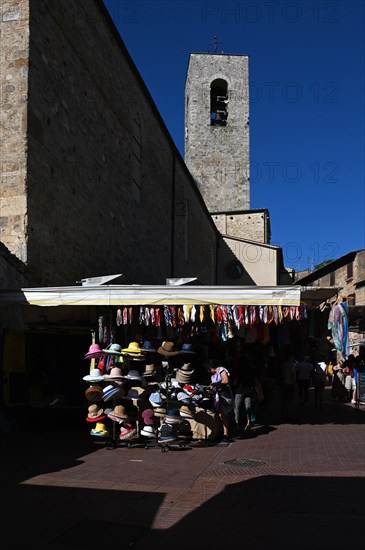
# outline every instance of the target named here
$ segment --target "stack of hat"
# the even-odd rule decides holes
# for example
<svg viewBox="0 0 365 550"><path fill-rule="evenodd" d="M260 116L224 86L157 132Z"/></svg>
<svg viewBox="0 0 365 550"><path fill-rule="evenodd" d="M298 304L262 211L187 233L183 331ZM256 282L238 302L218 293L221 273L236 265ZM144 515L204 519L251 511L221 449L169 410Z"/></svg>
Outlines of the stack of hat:
<svg viewBox="0 0 365 550"><path fill-rule="evenodd" d="M109 372L109 373L104 375L104 380L113 382L117 385L122 385L124 378L123 372L120 367L113 367Z"/></svg>
<svg viewBox="0 0 365 550"><path fill-rule="evenodd" d="M150 353L154 353L157 351L152 343L152 342L145 340L147 341L144 341L140 349L141 351Z"/></svg>
<svg viewBox="0 0 365 550"><path fill-rule="evenodd" d="M121 356L122 354L121 345L117 343L111 343L107 348L102 350L102 353L106 355L110 355Z"/></svg>
<svg viewBox="0 0 365 550"><path fill-rule="evenodd" d="M180 416L184 418L194 418L195 413L196 411L195 406L191 405L181 405L179 412Z"/></svg>
<svg viewBox="0 0 365 550"><path fill-rule="evenodd" d="M103 395L103 400L106 401L116 397L121 397L125 394L123 388L115 386L116 385L109 385L102 389Z"/></svg>
<svg viewBox="0 0 365 550"><path fill-rule="evenodd" d="M178 408L169 408L167 411L165 419L165 423L166 422L170 424L175 424L180 423L181 420Z"/></svg>
<svg viewBox="0 0 365 550"><path fill-rule="evenodd" d="M87 375L83 377L83 380L90 382L97 382L102 381L104 380L104 376L99 368L93 368L95 369L91 369L90 373Z"/></svg>
<svg viewBox="0 0 365 550"><path fill-rule="evenodd" d="M141 414L142 419L145 426L148 425L153 425L154 423L154 411L151 409L145 409Z"/></svg>
<svg viewBox="0 0 365 550"><path fill-rule="evenodd" d="M144 361L145 359L145 353L142 351L138 342L130 342L127 348L125 348L121 350L123 355L130 359L140 361Z"/></svg>
<svg viewBox="0 0 365 550"><path fill-rule="evenodd" d="M165 407L163 406L159 406L154 408L154 416L161 418L163 418L165 417L167 412Z"/></svg>
<svg viewBox="0 0 365 550"><path fill-rule="evenodd" d="M158 353L164 356L169 357L177 356L180 352L179 351L175 346L173 342L168 341L164 341L161 345L157 350Z"/></svg>
<svg viewBox="0 0 365 550"><path fill-rule="evenodd" d="M99 358L103 356L105 354L104 353L100 347L99 344L94 344L91 344L88 351L85 355L85 359Z"/></svg>
<svg viewBox="0 0 365 550"><path fill-rule="evenodd" d="M153 364L148 364L145 366L145 370L142 374L142 376L147 378L151 378L155 376L155 365Z"/></svg>
<svg viewBox="0 0 365 550"><path fill-rule="evenodd" d="M180 354L185 354L196 355L196 351L195 353L192 348L192 344L188 343L184 343L182 346L181 351L180 349Z"/></svg>
<svg viewBox="0 0 365 550"><path fill-rule="evenodd" d="M94 403L102 400L103 398L103 390L100 385L96 384L92 385L90 385L85 392L85 396L87 400L92 402Z"/></svg>
<svg viewBox="0 0 365 550"><path fill-rule="evenodd" d="M121 423L126 420L128 416L127 413L126 408L122 405L116 405L113 410L112 410L108 413L108 417L112 420L116 422Z"/></svg>
<svg viewBox="0 0 365 550"><path fill-rule="evenodd" d="M188 440L192 439L193 435L192 429L190 424L188 420L181 420L181 421L178 427L178 439L184 440Z"/></svg>
<svg viewBox="0 0 365 550"><path fill-rule="evenodd" d="M98 422L95 427L96 428L91 429L90 434L94 436L101 437L105 437L109 436L109 432L105 425L105 424Z"/></svg>
<svg viewBox="0 0 365 550"><path fill-rule="evenodd" d="M161 406L163 401L161 396L160 392L156 391L154 391L150 393L149 398L149 402L151 403L152 407L156 408Z"/></svg>
<svg viewBox="0 0 365 550"><path fill-rule="evenodd" d="M87 423L88 422L99 422L105 418L106 416L103 409L96 404L93 404L88 407L88 414L86 418Z"/></svg>
<svg viewBox="0 0 365 550"><path fill-rule="evenodd" d="M133 382L137 381L141 381L143 380L142 376L138 370L134 369L130 369L125 376L124 374L122 379Z"/></svg>
<svg viewBox="0 0 365 550"><path fill-rule="evenodd" d="M145 425L140 431L140 435L150 438L156 438L156 430L153 426L149 425Z"/></svg>
<svg viewBox="0 0 365 550"><path fill-rule="evenodd" d="M134 387L130 389L124 397L124 399L127 399L132 401L134 405L138 405L137 401L138 402L140 402L145 399L144 393L145 391L143 388L139 387Z"/></svg>
<svg viewBox="0 0 365 550"><path fill-rule="evenodd" d="M194 369L191 368L191 364L189 363L184 363L181 367L177 369L176 374L176 380L181 384L189 384L191 381L194 373Z"/></svg>
<svg viewBox="0 0 365 550"><path fill-rule="evenodd" d="M168 423L163 423L160 427L159 429L158 440L159 443L166 443L177 440L176 439L176 434L174 430L172 425Z"/></svg>
<svg viewBox="0 0 365 550"><path fill-rule="evenodd" d="M122 440L130 439L132 437L137 434L137 430L135 426L131 424L125 423L124 423L122 427L120 429L119 439Z"/></svg>

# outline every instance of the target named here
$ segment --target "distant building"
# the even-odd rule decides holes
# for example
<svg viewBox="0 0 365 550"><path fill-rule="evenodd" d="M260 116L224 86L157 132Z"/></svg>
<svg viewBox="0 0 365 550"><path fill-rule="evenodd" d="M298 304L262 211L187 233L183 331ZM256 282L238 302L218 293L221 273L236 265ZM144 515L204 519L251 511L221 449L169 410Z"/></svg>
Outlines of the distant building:
<svg viewBox="0 0 365 550"><path fill-rule="evenodd" d="M348 311L349 329L349 338L351 343L356 343L363 339L365 335L365 249L362 249L350 252L336 259L301 277L296 274L295 280L295 284L306 286L317 286L322 287L335 286L341 288L338 297L331 300L333 302L337 299L346 302ZM354 347L354 353L358 353L359 348Z"/></svg>

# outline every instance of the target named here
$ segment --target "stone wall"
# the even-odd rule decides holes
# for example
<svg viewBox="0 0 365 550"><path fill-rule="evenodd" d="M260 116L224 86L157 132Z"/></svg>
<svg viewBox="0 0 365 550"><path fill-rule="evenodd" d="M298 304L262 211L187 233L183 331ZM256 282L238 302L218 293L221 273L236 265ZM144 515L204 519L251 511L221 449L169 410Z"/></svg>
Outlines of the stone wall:
<svg viewBox="0 0 365 550"><path fill-rule="evenodd" d="M10 251L23 261L27 261L27 207L26 184L27 148L27 86L29 59L29 19L28 0L1 0L0 5L0 155L0 241L4 243Z"/></svg>
<svg viewBox="0 0 365 550"><path fill-rule="evenodd" d="M28 157L26 191L24 185L17 194L21 205L11 213L20 217L7 220L7 232L18 231L17 227L24 227L17 246L10 247L16 255L27 260L31 286L72 285L81 278L122 272L132 284L164 284L167 277L201 273L205 280L213 283L215 262L204 262L195 237L198 232L211 255L215 259L216 230L192 178L188 172L148 92L102 2L95 0L60 0L56 1L32 0L29 5L30 56L28 102ZM188 206L184 232L179 230L182 202ZM16 138L16 145L25 159L25 136ZM14 45L8 37L6 46L14 57ZM24 32L26 38L29 29L25 23ZM28 2L22 2L25 11Z"/></svg>
<svg viewBox="0 0 365 550"><path fill-rule="evenodd" d="M223 234L233 237L239 237L258 242L268 244L270 243L270 229L268 212L265 210L256 211L252 210L247 212L234 212L217 214L213 213L212 218L216 225L218 230Z"/></svg>
<svg viewBox="0 0 365 550"><path fill-rule="evenodd" d="M223 212L250 209L249 160L249 113L248 56L213 53L192 53L190 57L185 92L185 162L197 182L209 212ZM228 114L226 126L220 127L211 125L211 99L210 95L211 83L218 78L227 82L228 88L227 110Z"/></svg>

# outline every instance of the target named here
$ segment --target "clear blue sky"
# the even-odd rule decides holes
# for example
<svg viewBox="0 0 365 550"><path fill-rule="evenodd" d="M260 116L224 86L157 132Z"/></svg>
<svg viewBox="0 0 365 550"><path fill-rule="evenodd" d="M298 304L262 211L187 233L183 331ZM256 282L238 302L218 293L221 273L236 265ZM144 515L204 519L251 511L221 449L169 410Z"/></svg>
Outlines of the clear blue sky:
<svg viewBox="0 0 365 550"><path fill-rule="evenodd" d="M184 90L188 59L191 52L211 51L214 34L222 41L219 52L249 54L250 107L251 208L268 208L271 216L272 243L283 247L285 265L300 270L343 255L350 251L365 247L365 203L364 162L365 141L364 64L365 6L364 0L293 0L244 0L238 1L172 0L105 0L106 5L180 152L184 157Z"/></svg>

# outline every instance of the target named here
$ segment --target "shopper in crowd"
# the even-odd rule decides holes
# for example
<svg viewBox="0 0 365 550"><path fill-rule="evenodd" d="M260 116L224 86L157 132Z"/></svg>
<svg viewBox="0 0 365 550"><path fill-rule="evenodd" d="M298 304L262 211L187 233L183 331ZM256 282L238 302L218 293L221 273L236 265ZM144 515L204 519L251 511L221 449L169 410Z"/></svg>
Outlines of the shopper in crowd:
<svg viewBox="0 0 365 550"><path fill-rule="evenodd" d="M358 381L358 377L359 373L364 373L365 371L365 357L363 356L357 356L355 359L353 373L354 371L355 385L355 391L353 395L353 399L356 404L357 399L358 401L359 399L360 404L364 404L364 401L360 401L360 397L357 393Z"/></svg>
<svg viewBox="0 0 365 550"><path fill-rule="evenodd" d="M296 369L297 363L294 352L291 350L287 350L284 360L282 361L280 370L281 374L280 386L281 398L281 415L283 421L292 420L292 408L295 395L296 373Z"/></svg>
<svg viewBox="0 0 365 550"><path fill-rule="evenodd" d="M344 372L345 362L346 361L340 360L337 364L333 366L333 379L331 391L331 397L337 402L346 401L348 395L345 386L345 376Z"/></svg>
<svg viewBox="0 0 365 550"><path fill-rule="evenodd" d="M355 364L355 357L352 353L347 359L343 370L345 377L345 382L344 380L345 387L347 391L347 401L354 403L356 402L356 381L354 372Z"/></svg>
<svg viewBox="0 0 365 550"><path fill-rule="evenodd" d="M234 414L237 432L241 433L242 431L250 429L253 423L252 418L255 413L254 407L255 403L255 386L257 382L257 375L252 360L249 355L245 354L241 357L241 361L232 375L232 383L234 395Z"/></svg>
<svg viewBox="0 0 365 550"><path fill-rule="evenodd" d="M321 357L319 362L315 364L314 369L314 404L316 408L319 404L319 408L323 408L323 403L324 391L326 383L326 376L327 366L325 362L323 357Z"/></svg>
<svg viewBox="0 0 365 550"><path fill-rule="evenodd" d="M223 441L230 441L229 432L230 417L234 407L234 401L230 378L230 374L227 368L223 366L222 362L218 359L214 358L215 359L209 359L205 361L204 365L211 377L210 389L213 394L213 403L214 409L218 414L222 423L223 433ZM226 404L223 398L222 392L226 393L231 396L231 404Z"/></svg>
<svg viewBox="0 0 365 550"><path fill-rule="evenodd" d="M309 356L307 354L303 360L299 362L296 369L299 400L299 403L307 405L309 397L309 389L314 368Z"/></svg>

